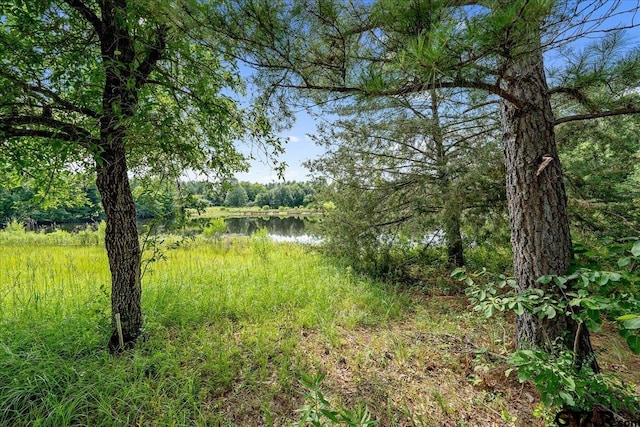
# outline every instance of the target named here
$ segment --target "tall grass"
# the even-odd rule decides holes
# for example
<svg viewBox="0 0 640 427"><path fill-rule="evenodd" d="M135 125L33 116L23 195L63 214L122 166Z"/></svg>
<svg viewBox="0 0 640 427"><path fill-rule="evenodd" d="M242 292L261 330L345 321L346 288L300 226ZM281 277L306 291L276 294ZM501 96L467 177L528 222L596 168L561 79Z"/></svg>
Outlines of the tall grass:
<svg viewBox="0 0 640 427"><path fill-rule="evenodd" d="M293 245L272 243L263 236L225 240L197 239L164 246L164 256L149 266L143 281L143 308L145 315L145 342L121 357L111 357L105 348L109 333L109 275L106 255L100 244L100 232L73 235L62 232L47 235L28 233L13 227L0 235L0 425L24 426L219 425L254 425L264 413L280 424L295 417L294 410L302 403L295 389L300 372L314 371L313 362L302 357L298 347L310 332L324 334L329 341L337 328L369 327L400 319L410 303L407 295L357 277L328 262L312 251Z"/></svg>

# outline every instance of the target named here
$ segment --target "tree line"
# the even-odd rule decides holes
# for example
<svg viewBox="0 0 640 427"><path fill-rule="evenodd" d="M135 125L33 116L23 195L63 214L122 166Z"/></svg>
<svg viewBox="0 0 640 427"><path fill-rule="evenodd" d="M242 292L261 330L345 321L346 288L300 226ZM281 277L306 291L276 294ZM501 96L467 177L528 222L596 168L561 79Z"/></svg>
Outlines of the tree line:
<svg viewBox="0 0 640 427"><path fill-rule="evenodd" d="M138 219L162 218L170 219L180 211L186 209L201 209L209 206L278 208L282 207L293 208L301 207L312 208L317 207L317 198L327 185L322 179L311 182L279 182L264 184L233 180L225 184L200 181L173 182L165 185L156 180L132 179L131 186ZM63 200L55 190L39 187L37 181L25 182L14 188L4 187L0 188L0 224L3 225L12 220L33 224L44 224L78 222L94 222L103 220L105 216L96 185L76 177L77 185Z"/></svg>
<svg viewBox="0 0 640 427"><path fill-rule="evenodd" d="M263 184L235 180L224 186L213 185L207 182L199 181L186 182L183 186L189 193L200 196L205 205L214 206L237 207L256 207L275 209L282 207L294 208L299 207L317 207L317 198L327 185L323 179L318 179L310 182L300 182L292 181Z"/></svg>

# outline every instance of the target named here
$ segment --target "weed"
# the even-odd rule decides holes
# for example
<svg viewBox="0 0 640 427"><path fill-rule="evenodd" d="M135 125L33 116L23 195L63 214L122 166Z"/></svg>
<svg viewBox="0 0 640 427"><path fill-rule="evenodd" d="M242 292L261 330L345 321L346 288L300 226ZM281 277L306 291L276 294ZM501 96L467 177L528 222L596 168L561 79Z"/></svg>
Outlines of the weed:
<svg viewBox="0 0 640 427"><path fill-rule="evenodd" d="M322 391L320 385L326 374L319 374L315 376L311 376L303 373L301 374L300 383L307 389L304 393L306 404L296 410L300 415L300 419L293 425L298 426L306 426L310 425L314 427L337 425L344 425L348 427L366 427L378 425L378 421L371 419L371 415L367 407L363 405L357 405L355 409L351 410L344 407L334 408Z"/></svg>

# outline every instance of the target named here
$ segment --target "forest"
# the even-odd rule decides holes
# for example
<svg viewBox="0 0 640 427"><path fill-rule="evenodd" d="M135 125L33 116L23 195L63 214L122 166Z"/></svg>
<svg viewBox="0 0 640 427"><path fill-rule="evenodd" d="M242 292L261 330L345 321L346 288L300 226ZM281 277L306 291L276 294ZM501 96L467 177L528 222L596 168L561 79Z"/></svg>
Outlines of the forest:
<svg viewBox="0 0 640 427"><path fill-rule="evenodd" d="M637 2L619 0L374 0L0 0L0 425L36 426L621 426L640 425L640 26ZM324 153L305 162L310 180L251 183L235 178L259 158L284 177L285 134L303 111L319 124L310 138ZM246 227L248 236L229 231L233 217L257 217L264 224L290 216L314 238L302 242L281 240L266 228Z"/></svg>

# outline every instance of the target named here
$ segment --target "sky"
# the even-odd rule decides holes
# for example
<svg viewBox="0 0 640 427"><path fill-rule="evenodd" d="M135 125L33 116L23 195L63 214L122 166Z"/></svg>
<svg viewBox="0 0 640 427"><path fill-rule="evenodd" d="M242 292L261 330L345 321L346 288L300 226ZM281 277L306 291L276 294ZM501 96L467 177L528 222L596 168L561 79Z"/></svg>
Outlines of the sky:
<svg viewBox="0 0 640 427"><path fill-rule="evenodd" d="M282 140L286 141L284 154L280 155L278 160L287 164L284 174L284 181L305 181L310 179L309 171L303 166L303 162L316 158L324 153L324 149L316 145L309 136L316 133L316 120L305 112L301 111L296 114L296 119L292 128L278 134ZM241 147L246 155L252 153L256 159L250 162L250 170L246 173L237 173L236 178L240 181L246 181L254 183L264 183L281 182L273 165L266 161L265 156L250 147Z"/></svg>

